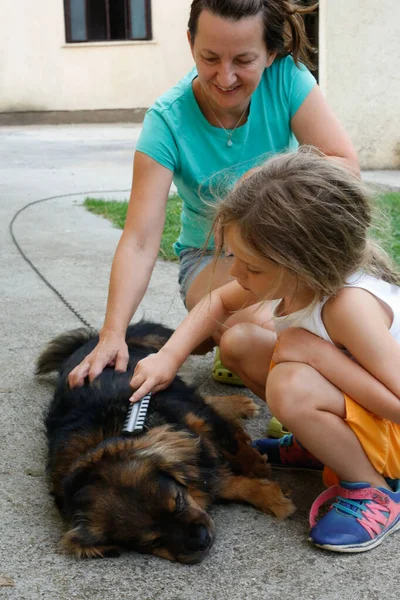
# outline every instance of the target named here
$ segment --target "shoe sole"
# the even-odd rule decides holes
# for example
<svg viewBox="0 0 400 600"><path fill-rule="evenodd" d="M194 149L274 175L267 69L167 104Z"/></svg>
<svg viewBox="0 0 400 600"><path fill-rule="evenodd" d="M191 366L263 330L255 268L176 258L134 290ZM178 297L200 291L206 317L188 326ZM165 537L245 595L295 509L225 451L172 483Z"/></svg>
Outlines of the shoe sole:
<svg viewBox="0 0 400 600"><path fill-rule="evenodd" d="M229 385L233 385L243 387L245 387L244 383L237 376L232 374L233 375L214 373L213 371L213 379L220 383L224 383Z"/></svg>
<svg viewBox="0 0 400 600"><path fill-rule="evenodd" d="M375 538L362 544L354 545L344 545L342 546L326 544L317 544L309 536L308 541L315 546L323 549L335 552L344 553L359 553L371 550L380 545L385 538L400 529L400 515L398 515L397 520L393 522L390 528L385 531Z"/></svg>
<svg viewBox="0 0 400 600"><path fill-rule="evenodd" d="M291 433L289 431L285 431L269 430L268 428L267 432L267 436L268 438L279 439L287 435Z"/></svg>
<svg viewBox="0 0 400 600"><path fill-rule="evenodd" d="M301 471L320 474L323 472L323 466L319 467L305 466L299 466L287 464L268 463L273 469L285 471ZM252 447L255 449L262 455L268 455L268 452L262 452L253 442Z"/></svg>

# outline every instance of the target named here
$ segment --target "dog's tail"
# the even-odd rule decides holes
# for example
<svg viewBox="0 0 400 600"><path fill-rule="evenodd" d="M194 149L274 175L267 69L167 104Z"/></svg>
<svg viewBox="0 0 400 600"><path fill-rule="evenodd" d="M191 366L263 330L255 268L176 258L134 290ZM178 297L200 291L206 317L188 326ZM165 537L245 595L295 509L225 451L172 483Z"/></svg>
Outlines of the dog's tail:
<svg viewBox="0 0 400 600"><path fill-rule="evenodd" d="M83 328L79 328L60 335L51 341L40 355L36 364L36 375L44 375L60 369L63 362L66 359L77 349L94 337L90 330Z"/></svg>

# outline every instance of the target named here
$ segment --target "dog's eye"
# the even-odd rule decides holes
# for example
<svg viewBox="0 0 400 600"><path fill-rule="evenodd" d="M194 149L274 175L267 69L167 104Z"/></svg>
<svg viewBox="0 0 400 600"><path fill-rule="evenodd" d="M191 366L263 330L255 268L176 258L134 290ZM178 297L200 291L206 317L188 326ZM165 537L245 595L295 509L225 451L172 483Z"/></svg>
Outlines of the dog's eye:
<svg viewBox="0 0 400 600"><path fill-rule="evenodd" d="M186 504L185 499L182 492L179 492L176 498L176 503L175 512L179 512L183 510L185 508Z"/></svg>

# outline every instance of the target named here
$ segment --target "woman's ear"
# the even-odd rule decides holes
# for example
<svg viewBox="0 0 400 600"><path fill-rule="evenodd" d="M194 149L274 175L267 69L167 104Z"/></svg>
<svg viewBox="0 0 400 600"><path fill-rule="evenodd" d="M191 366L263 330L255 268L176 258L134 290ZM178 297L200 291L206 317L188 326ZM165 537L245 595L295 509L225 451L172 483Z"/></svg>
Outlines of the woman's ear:
<svg viewBox="0 0 400 600"><path fill-rule="evenodd" d="M272 52L274 53L268 53L267 57L267 61L266 68L268 68L271 66L275 59L277 55L277 52Z"/></svg>
<svg viewBox="0 0 400 600"><path fill-rule="evenodd" d="M192 40L191 35L189 30L187 30L187 37L190 48L193 57L194 59L194 53Z"/></svg>

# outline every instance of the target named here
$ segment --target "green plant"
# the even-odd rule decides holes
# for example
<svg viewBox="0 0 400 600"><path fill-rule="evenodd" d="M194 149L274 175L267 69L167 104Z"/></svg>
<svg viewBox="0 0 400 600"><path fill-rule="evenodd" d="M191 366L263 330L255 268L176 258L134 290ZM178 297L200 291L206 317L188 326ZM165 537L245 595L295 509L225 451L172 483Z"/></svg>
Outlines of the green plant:
<svg viewBox="0 0 400 600"><path fill-rule="evenodd" d="M382 232L377 234L387 251L392 257L395 262L400 266L400 192L389 192L380 195L377 199L378 208L389 223L388 231L383 230Z"/></svg>
<svg viewBox="0 0 400 600"><path fill-rule="evenodd" d="M395 262L400 266L400 192L387 192L377 196L377 205L381 213L386 216L390 226L389 232L385 231L376 231L377 238L380 238L386 249L391 255ZM173 195L168 199L165 225L160 248L159 257L168 261L177 261L178 257L173 252L172 245L178 237L180 228L180 217L182 205L181 199L177 195ZM122 229L125 223L128 204L128 201L108 201L101 199L86 198L84 204L89 211L102 216L108 219L117 227Z"/></svg>
<svg viewBox="0 0 400 600"><path fill-rule="evenodd" d="M168 199L165 224L160 247L159 257L168 261L178 261L178 257L174 253L172 246L178 237L180 229L180 218L182 202L178 195L173 195ZM128 201L117 201L113 200L109 201L103 199L85 198L84 205L90 212L104 217L111 221L115 226L122 229L125 223L128 205Z"/></svg>

